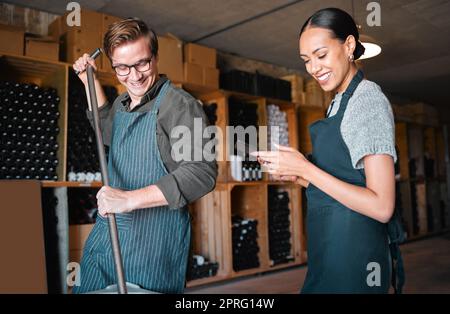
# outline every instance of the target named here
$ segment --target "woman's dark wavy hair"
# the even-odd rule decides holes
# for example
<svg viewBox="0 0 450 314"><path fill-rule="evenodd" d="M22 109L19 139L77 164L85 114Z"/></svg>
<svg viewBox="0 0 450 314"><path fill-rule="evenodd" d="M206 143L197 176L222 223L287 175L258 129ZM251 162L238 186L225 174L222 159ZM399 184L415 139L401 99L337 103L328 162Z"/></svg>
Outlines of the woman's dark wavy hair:
<svg viewBox="0 0 450 314"><path fill-rule="evenodd" d="M344 43L349 35L353 35L356 41L356 46L353 55L355 61L364 54L365 49L359 40L359 33L355 22L351 16L346 12L337 8L325 8L314 13L304 24L301 29L299 36L299 38L307 28L314 27L323 28L329 30L333 33L334 37Z"/></svg>

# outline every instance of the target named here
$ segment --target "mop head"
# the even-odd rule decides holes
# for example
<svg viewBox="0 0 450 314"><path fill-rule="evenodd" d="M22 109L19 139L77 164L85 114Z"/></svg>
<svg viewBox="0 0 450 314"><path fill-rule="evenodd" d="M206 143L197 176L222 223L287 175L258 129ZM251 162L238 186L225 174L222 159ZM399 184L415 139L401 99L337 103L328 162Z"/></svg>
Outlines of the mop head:
<svg viewBox="0 0 450 314"><path fill-rule="evenodd" d="M127 282L126 283L127 294L161 294L158 292L156 292L148 290L143 289L137 285ZM118 294L118 285L116 284L112 284L114 285L107 286L105 289L87 292L87 294Z"/></svg>

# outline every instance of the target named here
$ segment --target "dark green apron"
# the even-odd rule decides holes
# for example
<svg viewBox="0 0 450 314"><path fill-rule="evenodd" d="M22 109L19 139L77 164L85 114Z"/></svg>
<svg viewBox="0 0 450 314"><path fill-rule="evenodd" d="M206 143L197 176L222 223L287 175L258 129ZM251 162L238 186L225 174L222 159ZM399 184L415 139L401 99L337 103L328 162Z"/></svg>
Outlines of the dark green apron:
<svg viewBox="0 0 450 314"><path fill-rule="evenodd" d="M306 191L307 197L307 222L308 270L302 293L387 293L389 289L391 268L389 252L389 245L387 225L353 211L337 201L310 183ZM343 95L338 112L333 116L313 123L310 127L311 140L313 145L312 162L319 168L341 180L354 185L365 187L366 183L364 169L353 169L350 154L340 132L340 127L347 105L355 90L363 78L363 73L359 70Z"/></svg>
<svg viewBox="0 0 450 314"><path fill-rule="evenodd" d="M139 209L130 213L118 214L116 216L126 281L135 284L144 289L164 293L182 293L184 289L191 233L190 216L187 207L178 209L171 209L167 206L160 206L151 208ZM156 128L158 110L170 86L170 81L167 81L161 89L150 112L127 112L123 109L115 113L113 125L113 134L109 157L108 171L111 187L127 190L136 190L155 183L162 177L168 173L162 161L157 143ZM80 270L81 280L81 286L74 287L73 293L81 293L102 289L117 282L107 223L106 219L98 215L96 223L85 244Z"/></svg>

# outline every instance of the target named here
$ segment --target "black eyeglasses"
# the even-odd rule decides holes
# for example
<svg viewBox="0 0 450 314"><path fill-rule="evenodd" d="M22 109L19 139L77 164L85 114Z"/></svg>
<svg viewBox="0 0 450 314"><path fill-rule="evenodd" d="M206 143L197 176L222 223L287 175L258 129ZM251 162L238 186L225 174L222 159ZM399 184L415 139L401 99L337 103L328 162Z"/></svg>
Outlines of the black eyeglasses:
<svg viewBox="0 0 450 314"><path fill-rule="evenodd" d="M150 70L150 65L152 61L153 57L154 56L150 57L150 58L138 61L138 62L133 65L130 65L120 64L112 67L116 73L116 74L120 76L124 76L128 75L131 71L131 68L135 68L136 71L141 72L146 72Z"/></svg>

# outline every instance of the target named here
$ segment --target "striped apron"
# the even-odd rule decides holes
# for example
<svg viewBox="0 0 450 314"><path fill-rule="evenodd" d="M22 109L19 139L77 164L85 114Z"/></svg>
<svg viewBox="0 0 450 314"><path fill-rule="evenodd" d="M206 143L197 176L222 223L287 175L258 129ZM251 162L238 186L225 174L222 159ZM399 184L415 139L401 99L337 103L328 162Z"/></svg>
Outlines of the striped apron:
<svg viewBox="0 0 450 314"><path fill-rule="evenodd" d="M185 286L185 279L191 235L190 216L187 207L179 209L171 209L167 206L162 206L135 210L129 213L116 214L117 223L125 276L126 281L137 285L144 289L162 293L182 293ZM168 173L162 161L157 143L156 126L158 110L171 82L167 81L163 86L150 112L127 112L123 109L115 113L113 124L113 131L108 166L109 178L111 187L126 190L136 190L155 183L162 177ZM86 242L80 267L81 284L73 288L73 293L81 293L102 289L117 282L107 220L98 214L96 223Z"/></svg>

